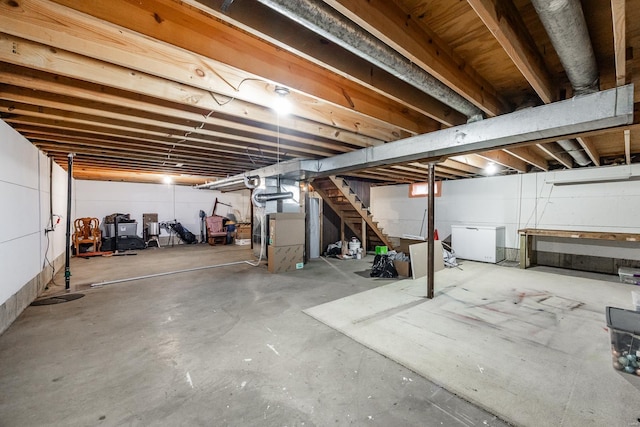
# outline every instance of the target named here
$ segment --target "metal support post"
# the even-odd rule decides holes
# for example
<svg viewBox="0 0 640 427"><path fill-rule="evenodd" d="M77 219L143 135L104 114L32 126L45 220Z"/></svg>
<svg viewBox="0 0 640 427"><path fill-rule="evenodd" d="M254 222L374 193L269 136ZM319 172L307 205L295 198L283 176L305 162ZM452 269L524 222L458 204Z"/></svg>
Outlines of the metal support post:
<svg viewBox="0 0 640 427"><path fill-rule="evenodd" d="M429 163L428 168L428 204L427 239L428 243L427 276L427 298L432 299L434 296L434 251L435 247L434 242L434 235L435 225L434 221L435 193L435 163Z"/></svg>

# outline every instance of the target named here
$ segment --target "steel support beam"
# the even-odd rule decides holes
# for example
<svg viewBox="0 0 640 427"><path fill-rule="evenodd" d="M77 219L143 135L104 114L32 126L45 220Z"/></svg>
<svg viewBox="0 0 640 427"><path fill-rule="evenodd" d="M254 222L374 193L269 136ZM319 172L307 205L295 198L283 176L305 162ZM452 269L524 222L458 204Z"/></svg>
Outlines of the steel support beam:
<svg viewBox="0 0 640 427"><path fill-rule="evenodd" d="M321 176L340 173L388 164L412 161L423 159L434 161L454 155L499 148L530 141L555 140L565 136L589 131L630 124L633 120L633 84L585 95L554 103L517 111L504 115L400 140L382 145L366 148L316 161L301 161L303 169L315 175Z"/></svg>
<svg viewBox="0 0 640 427"><path fill-rule="evenodd" d="M196 187L212 189L221 188L232 182L239 183L245 176L278 176L301 179L333 175L378 166L419 160L433 162L456 155L496 149L527 142L548 142L590 131L633 124L633 83L615 88L549 104L517 111L508 114L392 142L318 160L293 160L276 164Z"/></svg>

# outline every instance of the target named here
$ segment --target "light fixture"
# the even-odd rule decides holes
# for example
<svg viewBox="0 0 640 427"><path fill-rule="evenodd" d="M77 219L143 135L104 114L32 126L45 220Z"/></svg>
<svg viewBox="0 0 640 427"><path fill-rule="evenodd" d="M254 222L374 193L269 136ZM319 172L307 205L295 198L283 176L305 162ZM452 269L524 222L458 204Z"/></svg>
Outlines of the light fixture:
<svg viewBox="0 0 640 427"><path fill-rule="evenodd" d="M173 180L172 180L171 176L165 175L163 178L163 182L166 184L171 184Z"/></svg>
<svg viewBox="0 0 640 427"><path fill-rule="evenodd" d="M276 86L274 90L278 95L283 96L289 95L290 92L288 88L281 86Z"/></svg>
<svg viewBox="0 0 640 427"><path fill-rule="evenodd" d="M274 90L277 95L273 103L273 108L277 114L283 116L289 114L291 110L291 104L287 98L290 92L288 88L281 86L276 86Z"/></svg>
<svg viewBox="0 0 640 427"><path fill-rule="evenodd" d="M175 167L182 167L185 165L182 163L177 163L176 162Z"/></svg>
<svg viewBox="0 0 640 427"><path fill-rule="evenodd" d="M489 175L494 175L497 171L497 167L494 162L489 162L485 168L485 172Z"/></svg>

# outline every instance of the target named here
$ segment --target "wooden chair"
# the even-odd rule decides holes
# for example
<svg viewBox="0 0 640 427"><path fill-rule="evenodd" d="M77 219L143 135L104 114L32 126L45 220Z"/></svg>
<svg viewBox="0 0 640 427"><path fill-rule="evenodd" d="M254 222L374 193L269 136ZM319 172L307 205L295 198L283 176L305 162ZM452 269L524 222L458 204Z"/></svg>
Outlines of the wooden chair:
<svg viewBox="0 0 640 427"><path fill-rule="evenodd" d="M217 241L222 241L222 244L226 244L227 240L227 233L226 229L223 225L223 217L217 215L213 215L206 218L206 223L208 239L208 243L211 245L215 245Z"/></svg>
<svg viewBox="0 0 640 427"><path fill-rule="evenodd" d="M85 244L89 243L93 245L95 252L99 252L101 248L101 232L99 226L99 220L96 218L84 217L86 218L77 218L74 222L74 232L72 238L76 256L80 254L80 244Z"/></svg>

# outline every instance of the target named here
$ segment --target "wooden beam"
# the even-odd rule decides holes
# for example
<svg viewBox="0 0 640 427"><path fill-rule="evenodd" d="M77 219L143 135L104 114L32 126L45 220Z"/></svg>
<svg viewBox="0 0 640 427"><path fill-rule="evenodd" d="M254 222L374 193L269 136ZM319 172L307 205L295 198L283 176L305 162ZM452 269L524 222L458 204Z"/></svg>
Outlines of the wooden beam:
<svg viewBox="0 0 640 427"><path fill-rule="evenodd" d="M568 154L556 143L552 142L553 143L540 143L536 144L537 147L552 157L561 164L565 167L569 169L573 168L573 158Z"/></svg>
<svg viewBox="0 0 640 427"><path fill-rule="evenodd" d="M187 108L183 105L157 98L143 97L115 88L74 79L59 75L55 76L41 71L20 67L5 63L0 63L0 81L10 85L18 86L32 90L40 90L60 95L71 96L85 102L92 102L98 99L103 103L119 108L123 106L143 112L152 112L174 120L182 119L196 123L202 123L219 129L233 129L234 133L247 134L259 134L267 138L276 138L278 133L274 126L257 126L243 123L236 120L230 120L224 115L212 115L207 118L207 111L198 112L198 108ZM324 135L327 139L334 139L353 148L378 145L383 141L347 132L335 132ZM308 136L297 131L288 134L287 138L303 142L311 143L319 138L312 136ZM280 136L287 133L287 129L280 129ZM232 137L230 132L227 137Z"/></svg>
<svg viewBox="0 0 640 427"><path fill-rule="evenodd" d="M631 130L628 129L624 130L624 143L625 159L627 164L630 165L631 163L631 144L630 146L631 138L630 131Z"/></svg>
<svg viewBox="0 0 640 427"><path fill-rule="evenodd" d="M490 176L486 171L489 162L494 163L492 160L488 160L476 154L472 154L468 155L453 156L450 159L456 162L471 166L479 169L479 175ZM501 173L502 165L496 165L497 169L497 174Z"/></svg>
<svg viewBox="0 0 640 427"><path fill-rule="evenodd" d="M159 184L163 183L163 179L166 174L125 171L116 171L106 168L95 167L91 168L87 167L85 168L74 165L74 178L84 180L117 181L148 183L154 183ZM204 183L204 177L188 177L170 174L174 184L179 185L188 185L190 186ZM208 177L213 180L216 177Z"/></svg>
<svg viewBox="0 0 640 427"><path fill-rule="evenodd" d="M477 152L477 156L481 157L493 162L501 165L515 170L521 173L526 173L528 170L527 163L515 157L504 151L500 150L494 150L478 153Z"/></svg>
<svg viewBox="0 0 640 427"><path fill-rule="evenodd" d="M88 44L111 28L117 35L100 38L98 46L106 46L102 49L88 48L83 54L119 64L184 84L197 85L205 79L209 91L210 82L221 82L220 86L226 89L223 94L267 107L273 104L275 83L297 89L289 95L296 106L296 114L305 118L374 136L366 129L375 122L396 126L395 132L400 135L435 130L433 121L387 98L369 92L344 78L326 72L319 67L304 61L285 50L279 49L190 8L173 1L153 0L138 2L115 0L90 4L82 0L55 0L64 7L39 0L30 0L45 17L56 12L56 28L60 22L65 24L58 48L67 49L69 38L80 31L71 23L80 21L85 32L99 25L99 34L80 35L79 40ZM150 37L144 39L100 21L104 20ZM175 64L186 63L186 70L171 70ZM331 104L318 111L317 99ZM154 38L166 42L149 45L145 41ZM161 72L163 61L170 72ZM143 57L137 60L131 58L124 60L130 55ZM399 127L387 120L403 122ZM50 45L56 41L39 40ZM163 56L159 62L155 52ZM160 67L151 69L155 61ZM238 74L238 70L246 70L246 74ZM69 16L77 17L73 22ZM394 137L381 139L390 141ZM76 12L83 12L95 18ZM132 48L124 49L132 43Z"/></svg>
<svg viewBox="0 0 640 427"><path fill-rule="evenodd" d="M626 84L626 12L625 7L627 2L624 0L611 0L611 6L613 26L614 50L614 56L616 79L616 86L620 86Z"/></svg>
<svg viewBox="0 0 640 427"><path fill-rule="evenodd" d="M268 138L251 135L247 136L213 130L203 126L199 123L186 123L182 121L148 112L139 111L122 106L118 108L96 101L79 101L69 97L19 88L6 87L0 89L0 106L8 106L7 101L12 101L22 106L23 111L28 111L26 105L37 106L37 112L44 115L46 111L54 110L64 111L64 117L98 123L120 129L124 128L154 132L159 136L169 135L179 140L186 139L185 135L200 135L206 137L221 138L241 144L236 146L245 146L249 144L255 146L275 147L280 146L284 152L290 150L323 156L333 153L349 152L351 148L331 142L325 142L310 138L302 138L296 135L282 134L272 138ZM14 110L21 107L13 106Z"/></svg>
<svg viewBox="0 0 640 427"><path fill-rule="evenodd" d="M518 11L511 0L466 0L491 32L520 71L545 104L558 100L554 89L551 76L545 65L544 61L526 27Z"/></svg>
<svg viewBox="0 0 640 427"><path fill-rule="evenodd" d="M273 110L256 106L237 99L223 105L211 96L210 92L197 88L172 82L150 75L133 72L129 69L82 56L62 50L56 50L41 44L33 42L6 34L0 32L0 61L57 74L102 85L110 86L123 90L190 106L195 106L216 113L226 114L247 120L252 120L271 126L277 117ZM342 133L348 133L346 129L328 126L290 116L279 118L281 128L339 140ZM370 137L385 141L394 140L401 134L382 126L374 128L354 123L351 130L355 133L370 133Z"/></svg>
<svg viewBox="0 0 640 427"><path fill-rule="evenodd" d="M600 166L601 164L600 160L600 156L595 144L590 138L584 137L576 137L576 139L596 166Z"/></svg>
<svg viewBox="0 0 640 427"><path fill-rule="evenodd" d="M453 126L466 123L467 117L432 97L418 91L412 86L334 43L325 43L312 31L298 25L279 13L257 2L235 2L232 7L224 8L225 0L183 0L183 2L260 38L265 39L277 46L373 91L394 100L447 126Z"/></svg>
<svg viewBox="0 0 640 427"><path fill-rule="evenodd" d="M528 146L526 147L522 147L506 148L502 150L506 152L519 159L524 161L537 168L545 171L549 171L548 161L534 151L533 146Z"/></svg>
<svg viewBox="0 0 640 427"><path fill-rule="evenodd" d="M416 64L441 81L471 102L490 116L495 116L508 111L507 104L490 85L468 67L462 67L458 64L464 63L435 33L428 33L416 23L412 17L407 15L391 1L385 0L323 0L328 4Z"/></svg>

